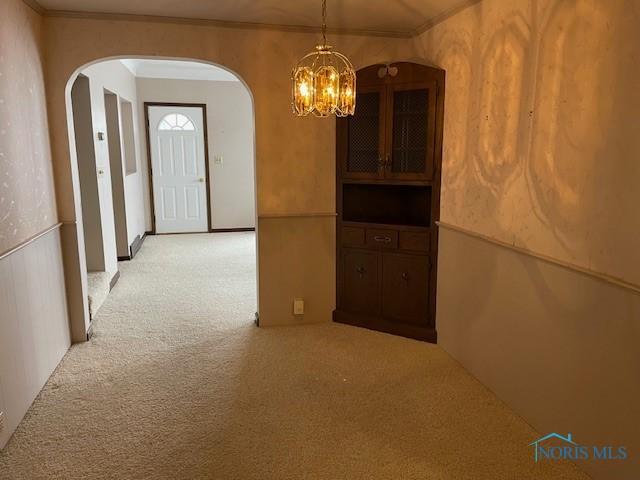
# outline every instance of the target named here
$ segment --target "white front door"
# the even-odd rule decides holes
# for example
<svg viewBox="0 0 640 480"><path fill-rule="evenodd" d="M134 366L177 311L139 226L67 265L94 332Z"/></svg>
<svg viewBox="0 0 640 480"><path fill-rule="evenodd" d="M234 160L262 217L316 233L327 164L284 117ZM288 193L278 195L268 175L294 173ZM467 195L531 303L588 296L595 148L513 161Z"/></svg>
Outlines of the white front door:
<svg viewBox="0 0 640 480"><path fill-rule="evenodd" d="M149 135L152 169L152 178L156 233L206 232L208 228L208 218L207 189L205 162L205 144L203 108L197 107L149 106L148 114L149 120Z"/></svg>

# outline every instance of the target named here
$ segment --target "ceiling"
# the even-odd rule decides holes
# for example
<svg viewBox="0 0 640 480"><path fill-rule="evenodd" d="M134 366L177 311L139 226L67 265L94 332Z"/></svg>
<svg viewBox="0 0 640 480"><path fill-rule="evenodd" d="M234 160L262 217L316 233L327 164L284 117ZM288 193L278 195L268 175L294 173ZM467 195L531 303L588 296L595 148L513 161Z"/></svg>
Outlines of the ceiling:
<svg viewBox="0 0 640 480"><path fill-rule="evenodd" d="M50 13L71 12L146 15L204 20L211 20L291 27L318 27L321 22L321 0L38 0L39 4ZM328 0L328 27L333 30L344 30L355 33L372 33L400 35L409 35L424 29L457 11L480 0Z"/></svg>
<svg viewBox="0 0 640 480"><path fill-rule="evenodd" d="M188 80L229 81L239 81L236 76L224 69L211 65L196 62L165 60L139 59L123 59L119 61L126 66L135 76L145 78L158 78Z"/></svg>

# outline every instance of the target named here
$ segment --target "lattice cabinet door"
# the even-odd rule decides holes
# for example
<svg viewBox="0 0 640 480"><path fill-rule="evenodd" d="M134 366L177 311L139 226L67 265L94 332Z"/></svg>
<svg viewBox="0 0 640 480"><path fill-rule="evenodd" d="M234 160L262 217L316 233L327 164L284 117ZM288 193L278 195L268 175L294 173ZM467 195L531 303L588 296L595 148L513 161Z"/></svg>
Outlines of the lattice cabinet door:
<svg viewBox="0 0 640 480"><path fill-rule="evenodd" d="M435 82L412 84L389 85L388 89L386 111L387 109L386 149L384 163L385 178L409 180L432 180L434 173L435 133L437 86Z"/></svg>
<svg viewBox="0 0 640 480"><path fill-rule="evenodd" d="M383 164L385 148L385 114L386 102L384 85L359 89L358 88L355 115L339 120L337 133L338 159L341 164L343 178L362 179L377 179L383 177Z"/></svg>

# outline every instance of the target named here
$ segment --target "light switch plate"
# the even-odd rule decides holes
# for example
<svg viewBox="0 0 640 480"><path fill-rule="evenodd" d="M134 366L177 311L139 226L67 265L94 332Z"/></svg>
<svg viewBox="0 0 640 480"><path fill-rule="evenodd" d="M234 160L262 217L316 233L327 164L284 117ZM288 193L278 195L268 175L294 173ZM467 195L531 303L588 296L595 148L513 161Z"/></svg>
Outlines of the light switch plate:
<svg viewBox="0 0 640 480"><path fill-rule="evenodd" d="M297 298L299 299L294 299L293 307L293 311L294 315L303 315L304 313L304 301L305 300Z"/></svg>
<svg viewBox="0 0 640 480"><path fill-rule="evenodd" d="M217 155L215 156L214 157L214 164L221 165L223 164L223 156L221 155Z"/></svg>

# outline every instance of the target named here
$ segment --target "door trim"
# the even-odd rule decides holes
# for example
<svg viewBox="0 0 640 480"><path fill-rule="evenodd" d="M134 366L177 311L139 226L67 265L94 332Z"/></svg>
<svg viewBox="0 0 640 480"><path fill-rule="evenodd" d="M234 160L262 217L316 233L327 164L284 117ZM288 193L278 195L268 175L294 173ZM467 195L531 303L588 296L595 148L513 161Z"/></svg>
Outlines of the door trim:
<svg viewBox="0 0 640 480"><path fill-rule="evenodd" d="M151 154L150 137L149 107L186 107L201 108L203 116L204 141L206 197L207 213L207 232L212 232L212 220L211 193L209 159L208 131L207 120L207 109L206 104L194 103L158 102L144 102L145 128L146 134L147 154L148 182L150 198L151 220L151 233L156 235L155 203L155 199L153 185L153 174Z"/></svg>

